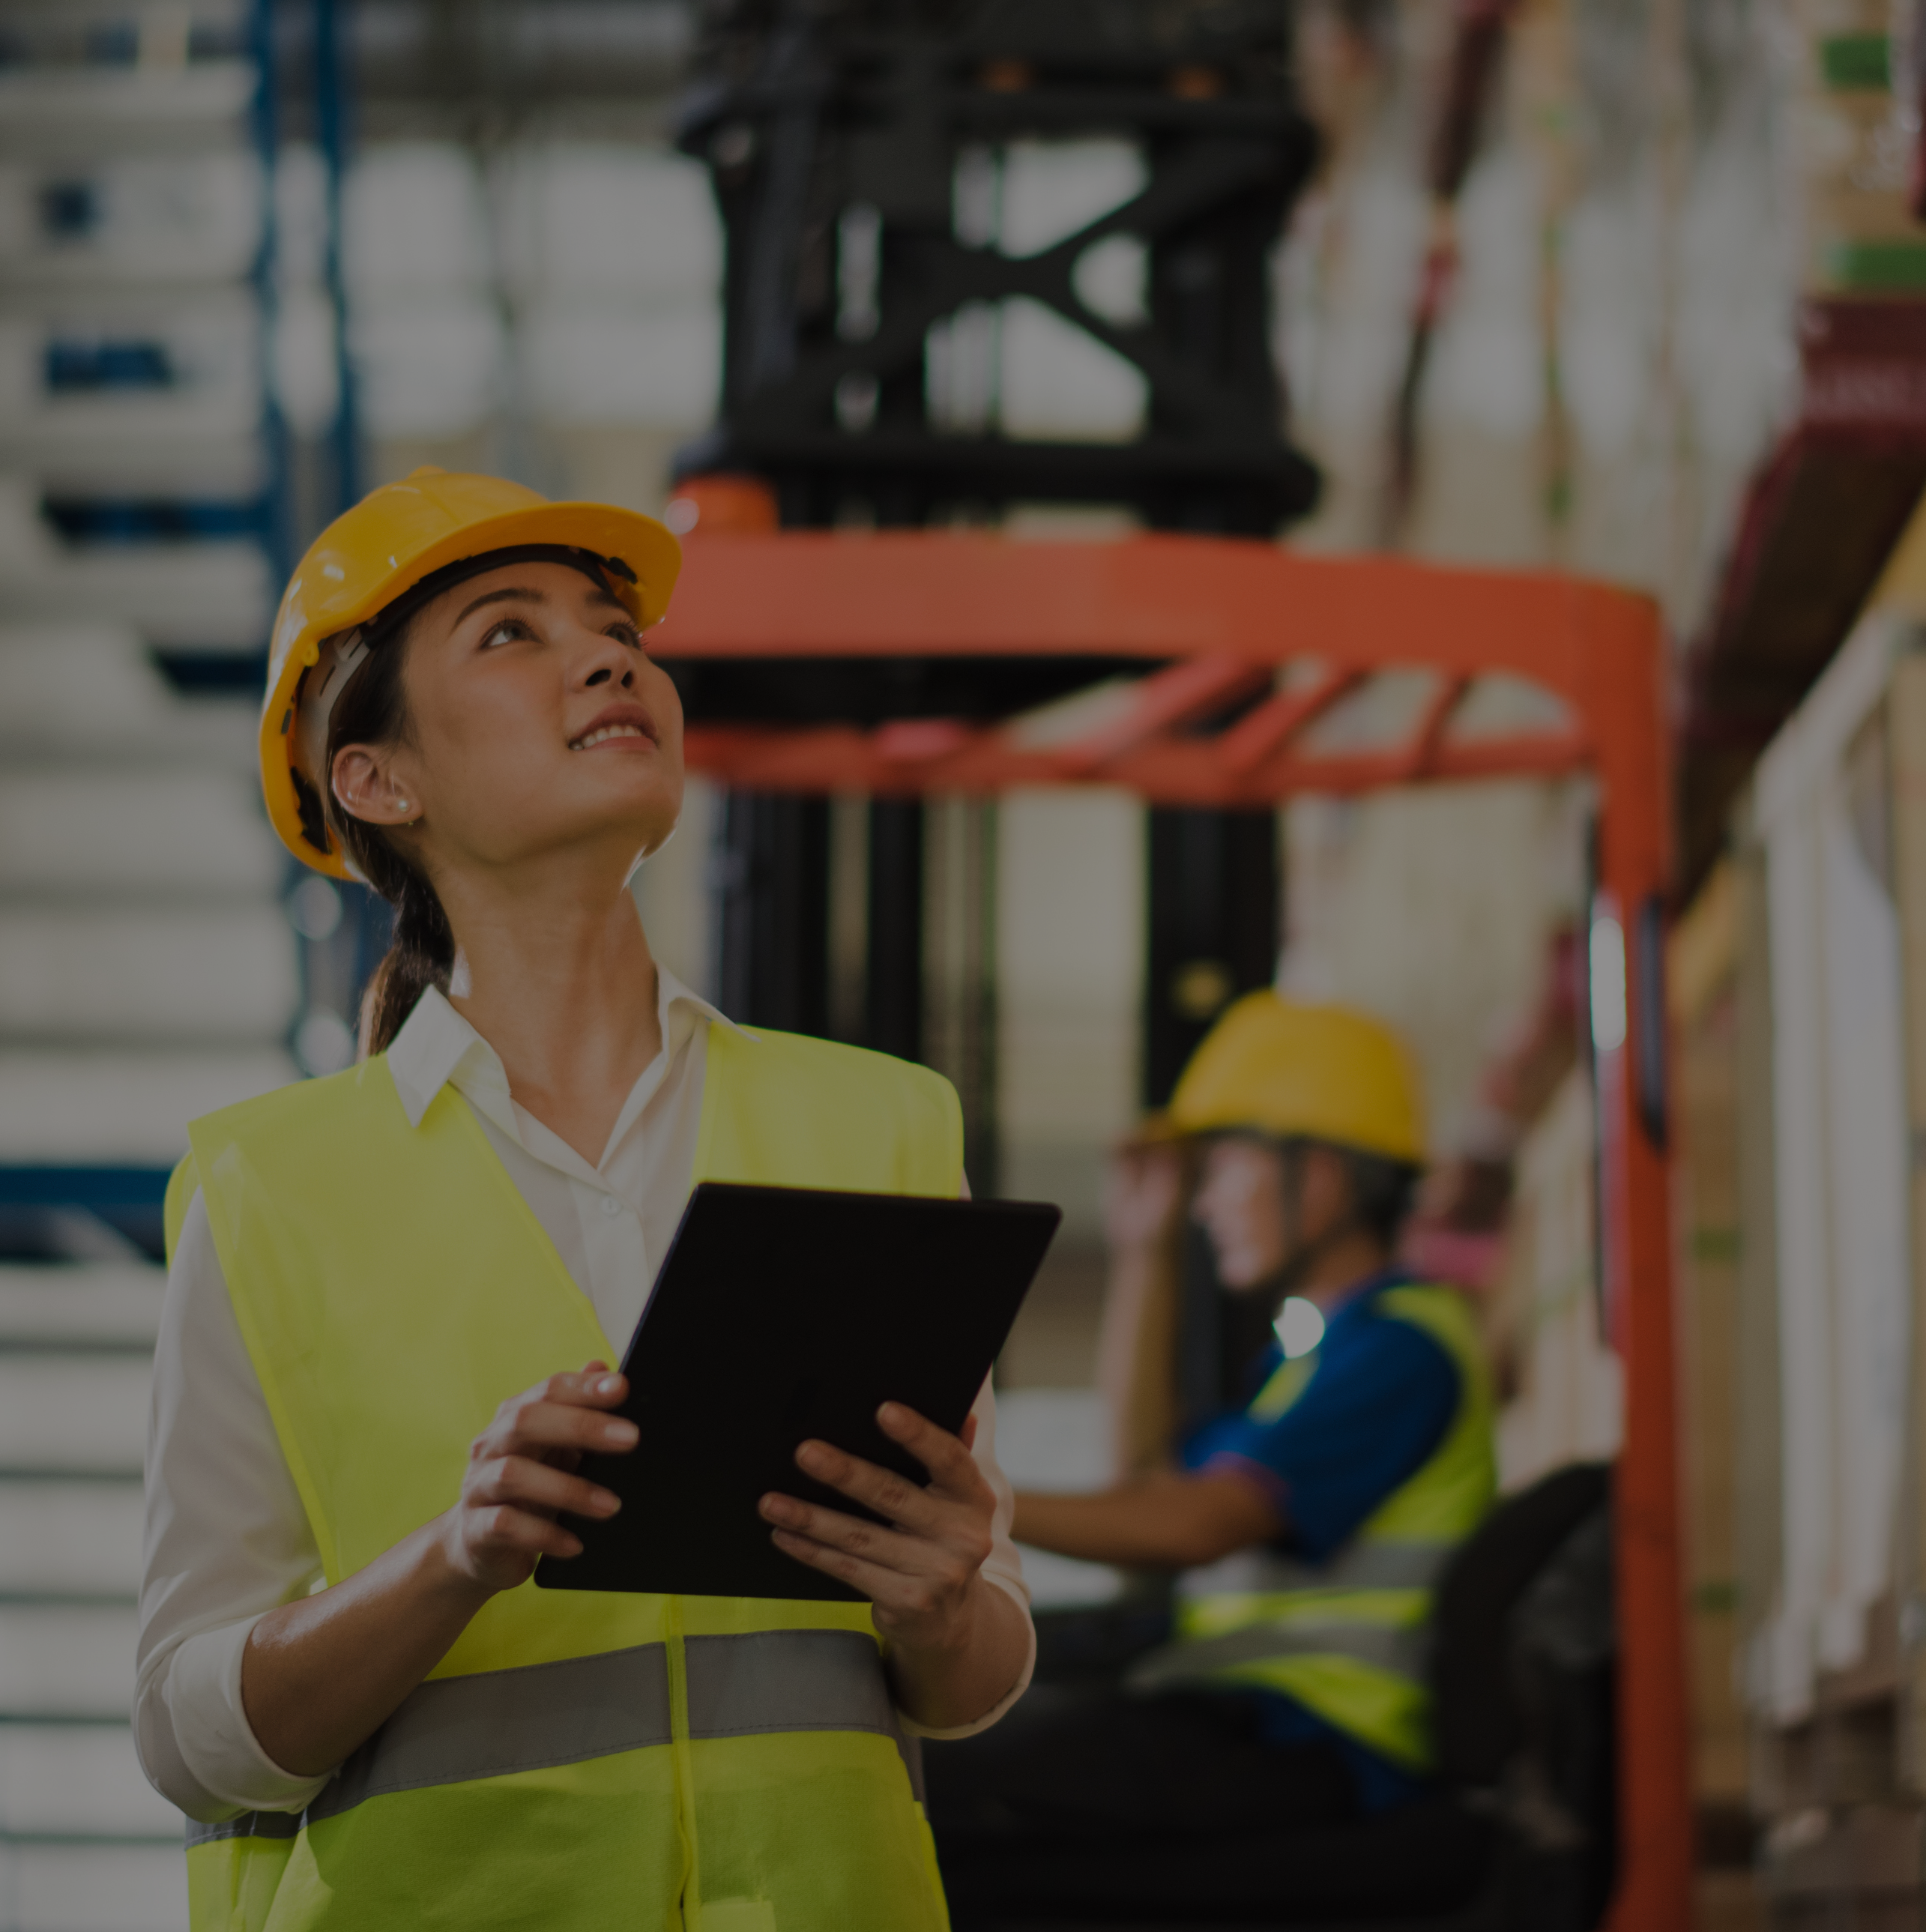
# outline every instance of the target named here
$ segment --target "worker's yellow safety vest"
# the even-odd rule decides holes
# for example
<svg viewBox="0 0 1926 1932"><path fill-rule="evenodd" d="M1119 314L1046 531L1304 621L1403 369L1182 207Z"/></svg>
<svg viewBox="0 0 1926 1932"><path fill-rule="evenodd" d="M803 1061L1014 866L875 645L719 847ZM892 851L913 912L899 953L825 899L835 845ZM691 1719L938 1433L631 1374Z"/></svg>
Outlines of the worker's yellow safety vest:
<svg viewBox="0 0 1926 1932"><path fill-rule="evenodd" d="M867 1604L546 1591L528 1584L492 1598L436 1668L298 1816L262 1812L188 1831L190 1918L195 1932L415 1932L425 1928L580 1932L942 1932L947 1912ZM171 1193L177 1221L198 1181L242 1334L332 1583L356 1573L457 1498L470 1444L503 1401L556 1372L622 1355L508 1178L465 1102L446 1088L412 1128L382 1058L338 1076L287 1088L194 1123L191 1156ZM961 1186L961 1114L949 1083L922 1068L808 1038L712 1026L693 1178L950 1196Z"/></svg>
<svg viewBox="0 0 1926 1932"><path fill-rule="evenodd" d="M1445 1286L1411 1285L1379 1290L1372 1302L1378 1317L1408 1322L1434 1337L1449 1353L1459 1373L1459 1402L1443 1438L1429 1460L1382 1504L1350 1541L1320 1565L1264 1551L1244 1551L1180 1580L1175 1641L1139 1660L1129 1680L1139 1690L1185 1685L1262 1689L1286 1694L1315 1714L1407 1770L1422 1772L1430 1765L1430 1696L1424 1676L1435 1584L1450 1556L1487 1513L1496 1487L1493 1402L1480 1344L1464 1298ZM1318 1359L1316 1351L1281 1364L1251 1407L1262 1420L1282 1415L1308 1387Z"/></svg>

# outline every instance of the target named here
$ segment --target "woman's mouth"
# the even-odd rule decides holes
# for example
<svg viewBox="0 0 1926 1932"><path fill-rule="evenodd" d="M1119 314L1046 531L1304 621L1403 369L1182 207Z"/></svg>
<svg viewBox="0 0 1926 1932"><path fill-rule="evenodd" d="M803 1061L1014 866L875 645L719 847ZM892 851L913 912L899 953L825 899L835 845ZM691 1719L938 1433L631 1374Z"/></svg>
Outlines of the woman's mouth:
<svg viewBox="0 0 1926 1932"><path fill-rule="evenodd" d="M568 742L571 751L585 751L610 742L627 740L640 740L652 744L660 742L652 719L643 707L632 703L605 708L580 735Z"/></svg>

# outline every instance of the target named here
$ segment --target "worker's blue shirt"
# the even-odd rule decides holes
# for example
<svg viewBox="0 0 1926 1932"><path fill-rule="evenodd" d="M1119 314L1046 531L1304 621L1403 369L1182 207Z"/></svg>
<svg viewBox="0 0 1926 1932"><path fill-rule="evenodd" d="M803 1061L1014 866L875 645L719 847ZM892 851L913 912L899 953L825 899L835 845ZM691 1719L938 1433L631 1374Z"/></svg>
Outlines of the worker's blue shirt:
<svg viewBox="0 0 1926 1932"><path fill-rule="evenodd" d="M1460 1372L1445 1347L1414 1324L1378 1312L1378 1297L1413 1278L1394 1268L1364 1281L1329 1315L1308 1383L1281 1414L1270 1412L1263 1393L1286 1359L1280 1345L1270 1346L1252 1369L1250 1406L1208 1423L1185 1443L1181 1457L1186 1468L1231 1470L1256 1482L1272 1497L1287 1527L1279 1547L1316 1562L1333 1555L1436 1451L1460 1402ZM1419 1788L1408 1774L1286 1696L1261 1693L1266 1735L1280 1742L1334 1737L1344 1750L1366 1809L1378 1810L1400 1802Z"/></svg>
<svg viewBox="0 0 1926 1932"><path fill-rule="evenodd" d="M1268 1417L1262 1394L1286 1358L1274 1341L1252 1370L1250 1407L1207 1424L1184 1445L1183 1462L1192 1470L1227 1466L1253 1479L1271 1496L1288 1526L1282 1546L1315 1562L1325 1559L1352 1538L1378 1507L1427 1460L1442 1442L1459 1402L1459 1371L1444 1346L1414 1323L1379 1314L1377 1299L1386 1289L1410 1283L1408 1274L1390 1269L1363 1282L1329 1316L1309 1382L1282 1414Z"/></svg>

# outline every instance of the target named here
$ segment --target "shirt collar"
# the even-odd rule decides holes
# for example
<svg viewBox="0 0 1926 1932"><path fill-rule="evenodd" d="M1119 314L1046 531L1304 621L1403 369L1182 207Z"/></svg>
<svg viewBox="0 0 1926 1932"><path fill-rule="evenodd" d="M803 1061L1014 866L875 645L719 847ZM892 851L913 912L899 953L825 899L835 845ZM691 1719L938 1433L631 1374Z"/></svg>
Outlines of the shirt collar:
<svg viewBox="0 0 1926 1932"><path fill-rule="evenodd" d="M505 1103L509 1092L505 1070L496 1051L438 988L430 986L422 994L387 1050L388 1067L412 1126L418 1126L440 1091L460 1073L462 1088L497 1088ZM680 1028L692 1027L699 1017L740 1030L710 1002L696 994L658 962L657 1007L666 1058L680 1041Z"/></svg>

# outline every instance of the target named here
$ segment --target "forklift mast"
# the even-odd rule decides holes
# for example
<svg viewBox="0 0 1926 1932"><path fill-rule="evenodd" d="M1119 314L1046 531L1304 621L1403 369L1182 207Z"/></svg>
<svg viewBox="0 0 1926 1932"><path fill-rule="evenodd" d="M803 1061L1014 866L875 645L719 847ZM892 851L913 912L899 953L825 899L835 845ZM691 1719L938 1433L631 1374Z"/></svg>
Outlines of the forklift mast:
<svg viewBox="0 0 1926 1932"><path fill-rule="evenodd" d="M753 476L769 486L785 528L992 523L1017 504L1112 506L1155 530L1268 538L1315 502L1317 472L1283 435L1284 400L1271 350L1270 262L1291 205L1316 160L1316 136L1292 96L1288 9L1262 0L709 0L679 140L710 169L727 239L721 420L679 456L680 476ZM1274 812L1151 808L1143 1099L1160 1104L1195 1044L1228 999L1272 977L1278 941L1278 853ZM719 981L724 1006L745 1020L820 1033L830 1030L829 810L820 799L736 790L724 807ZM1093 338L1138 372L1145 402L1137 434L1124 441L1014 436L1000 428L992 342L1006 304L1027 299ZM922 1058L923 806L883 796L869 805L863 1044ZM1127 141L1142 163L1137 192L1031 253L1004 245L1001 162L1012 143ZM1012 694L990 663L961 692L955 668L904 658L823 687L762 689L755 714L806 724L1005 714ZM1141 292L1104 302L1079 268L1106 248L1141 274ZM740 695L698 673L684 692L693 723L739 716Z"/></svg>

